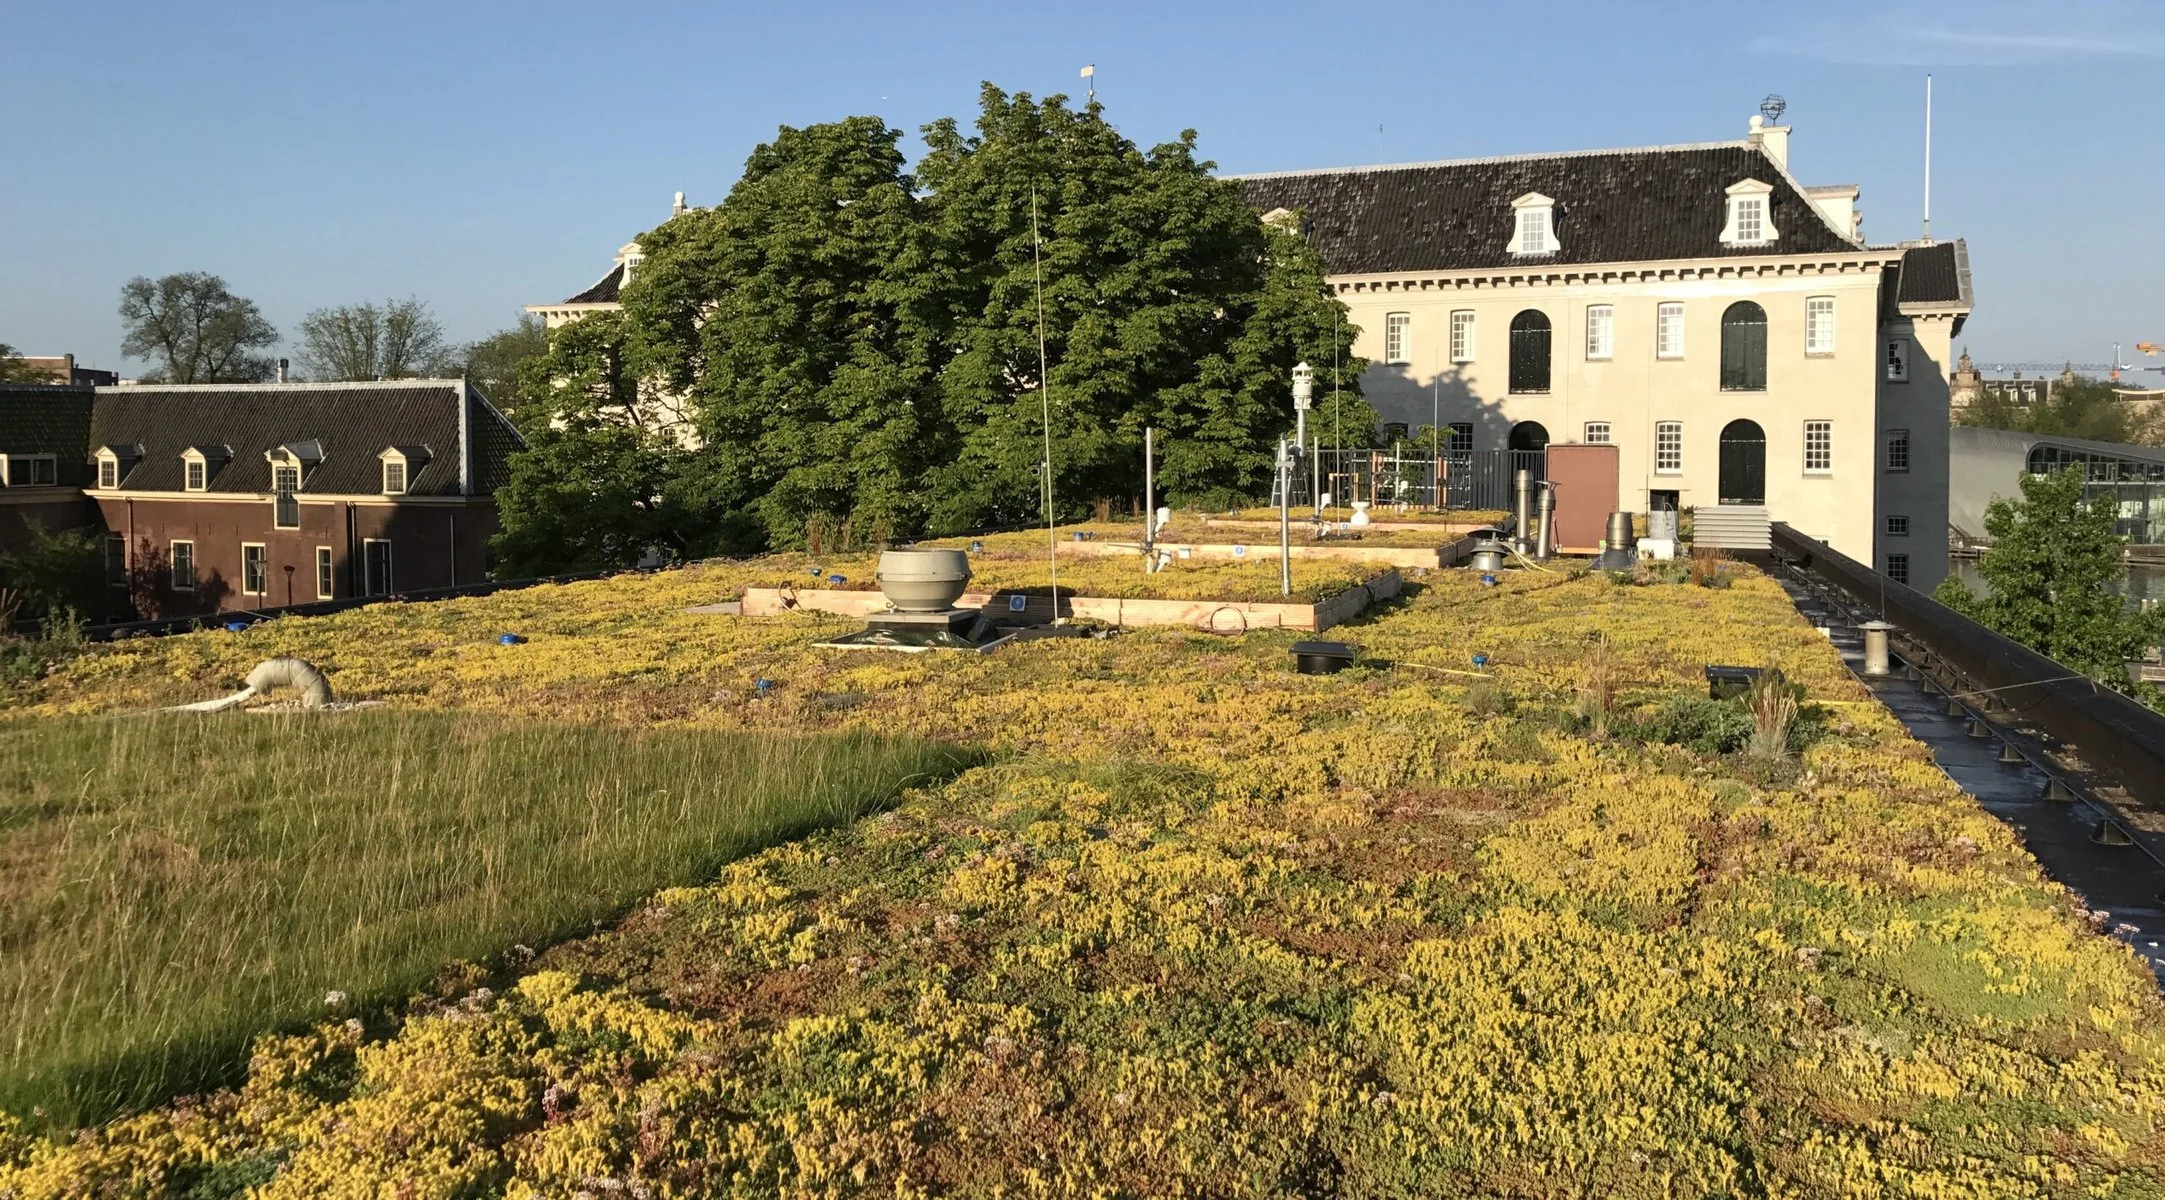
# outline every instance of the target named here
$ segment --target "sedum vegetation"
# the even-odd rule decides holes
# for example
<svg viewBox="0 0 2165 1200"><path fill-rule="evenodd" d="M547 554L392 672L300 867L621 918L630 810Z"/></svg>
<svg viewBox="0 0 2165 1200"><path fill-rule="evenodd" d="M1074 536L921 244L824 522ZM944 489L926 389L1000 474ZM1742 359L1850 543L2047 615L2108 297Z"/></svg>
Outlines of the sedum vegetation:
<svg viewBox="0 0 2165 1200"><path fill-rule="evenodd" d="M861 729L932 734L989 748L994 758L879 815L754 854L702 884L661 889L622 921L379 1026L331 1018L258 1038L245 1084L54 1140L0 1131L0 1195L541 1196L2156 1196L2165 1173L2165 1019L2153 977L1909 739L1766 578L1739 567L1721 588L1638 583L1559 567L1481 587L1467 572L1435 574L1344 635L1364 645L1364 665L1330 678L1292 674L1286 633L1226 639L1172 629L1032 642L981 657L829 654L808 644L848 623L808 615L736 620L681 611L745 582L743 568L672 572L119 646L68 663L21 698L41 711L101 711L222 685L271 650L318 656L342 691L434 707L721 729ZM1706 663L1779 664L1784 678L1734 702L1703 701Z"/></svg>

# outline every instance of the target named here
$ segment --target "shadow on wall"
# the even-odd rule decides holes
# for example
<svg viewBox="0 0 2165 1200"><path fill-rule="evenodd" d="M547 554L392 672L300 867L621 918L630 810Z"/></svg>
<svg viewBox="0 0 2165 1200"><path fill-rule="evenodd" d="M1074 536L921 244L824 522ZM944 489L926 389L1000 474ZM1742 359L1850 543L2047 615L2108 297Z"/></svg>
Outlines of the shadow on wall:
<svg viewBox="0 0 2165 1200"><path fill-rule="evenodd" d="M128 598L138 620L209 614L219 611L232 593L231 586L217 570L199 571L192 591L173 588L172 562L169 551L154 545L147 537L139 538L127 579Z"/></svg>
<svg viewBox="0 0 2165 1200"><path fill-rule="evenodd" d="M1498 404L1477 398L1458 366L1449 366L1433 377L1417 378L1407 364L1373 364L1362 381L1364 393L1383 420L1386 445L1396 426L1403 426L1403 436L1414 445L1429 445L1431 424L1440 422L1443 448L1450 451L1454 434L1461 439L1455 449L1478 451L1507 449L1513 424Z"/></svg>

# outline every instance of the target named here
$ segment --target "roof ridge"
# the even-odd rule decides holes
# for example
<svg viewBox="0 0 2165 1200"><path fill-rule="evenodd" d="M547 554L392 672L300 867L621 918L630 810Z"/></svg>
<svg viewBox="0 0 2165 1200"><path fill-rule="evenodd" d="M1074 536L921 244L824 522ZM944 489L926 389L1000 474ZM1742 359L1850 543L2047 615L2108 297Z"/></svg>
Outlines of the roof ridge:
<svg viewBox="0 0 2165 1200"><path fill-rule="evenodd" d="M1746 138L1720 141L1534 153L1381 164L1302 169L1282 171L1224 175L1217 177L1226 180L1248 180L1497 164L1530 161L1641 153L1663 153L1723 149L1749 148L1751 144Z"/></svg>

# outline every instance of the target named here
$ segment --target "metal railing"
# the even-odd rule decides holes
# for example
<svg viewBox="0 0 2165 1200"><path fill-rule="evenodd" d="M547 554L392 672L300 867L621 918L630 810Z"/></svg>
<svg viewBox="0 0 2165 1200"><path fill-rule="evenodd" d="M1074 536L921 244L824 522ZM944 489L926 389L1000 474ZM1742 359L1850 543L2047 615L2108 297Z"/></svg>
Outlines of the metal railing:
<svg viewBox="0 0 2165 1200"><path fill-rule="evenodd" d="M1428 509L1475 510L1508 510L1512 503L1512 481L1517 470L1530 470L1536 479L1546 478L1546 455L1544 450L1443 450L1440 454L1402 443L1389 449L1319 449L1300 456L1293 482L1291 502L1296 509L1313 505L1317 491L1329 496L1334 508L1363 500L1380 509L1396 505Z"/></svg>

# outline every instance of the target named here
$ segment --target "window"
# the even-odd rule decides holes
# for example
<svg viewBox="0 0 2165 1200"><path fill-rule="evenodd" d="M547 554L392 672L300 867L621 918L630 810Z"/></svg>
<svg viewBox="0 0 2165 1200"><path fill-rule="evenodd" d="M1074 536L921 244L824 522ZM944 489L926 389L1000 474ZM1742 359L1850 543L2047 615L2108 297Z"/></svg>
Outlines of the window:
<svg viewBox="0 0 2165 1200"><path fill-rule="evenodd" d="M1885 556L1885 573L1888 579L1896 583L1905 584L1909 582L1909 564L1910 556L1906 553L1891 553Z"/></svg>
<svg viewBox="0 0 2165 1200"><path fill-rule="evenodd" d="M1658 305L1656 349L1657 359L1678 359L1684 356L1684 305L1679 302L1665 302Z"/></svg>
<svg viewBox="0 0 2165 1200"><path fill-rule="evenodd" d="M1885 378L1888 383L1906 383L1909 379L1909 343L1907 339L1891 339L1885 345Z"/></svg>
<svg viewBox="0 0 2165 1200"><path fill-rule="evenodd" d="M1511 254L1525 256L1552 254L1560 249L1553 222L1554 200L1538 193L1528 193L1511 202L1514 210L1513 235L1506 250Z"/></svg>
<svg viewBox="0 0 2165 1200"><path fill-rule="evenodd" d="M1586 356L1588 360L1607 360L1613 356L1613 306L1605 305L1590 305L1586 312Z"/></svg>
<svg viewBox="0 0 2165 1200"><path fill-rule="evenodd" d="M1885 469L1890 473L1907 473L1910 468L1910 438L1908 429L1889 429L1886 436L1886 462Z"/></svg>
<svg viewBox="0 0 2165 1200"><path fill-rule="evenodd" d="M1809 474L1819 474L1830 473L1832 464L1831 421L1805 421L1804 426L1804 471Z"/></svg>
<svg viewBox="0 0 2165 1200"><path fill-rule="evenodd" d="M363 568L365 594L374 596L389 595L393 588L392 571L392 543L386 540L366 539L364 543Z"/></svg>
<svg viewBox="0 0 2165 1200"><path fill-rule="evenodd" d="M1585 422L1583 440L1586 444L1607 445L1612 443L1612 432L1611 423L1603 421Z"/></svg>
<svg viewBox="0 0 2165 1200"><path fill-rule="evenodd" d="M1888 515L1885 519L1885 532L1887 537L1907 537L1909 533L1909 518L1904 515Z"/></svg>
<svg viewBox="0 0 2165 1200"><path fill-rule="evenodd" d="M1766 387L1767 322L1764 310L1752 301L1739 301L1725 310L1722 320L1720 387L1726 391L1764 391Z"/></svg>
<svg viewBox="0 0 2165 1200"><path fill-rule="evenodd" d="M406 463L402 458L389 458L383 463L383 492L388 495L404 494L407 488Z"/></svg>
<svg viewBox="0 0 2165 1200"><path fill-rule="evenodd" d="M274 527L282 529L297 529L300 525L300 509L296 494L300 485L301 471L297 465L274 465L272 469L274 497Z"/></svg>
<svg viewBox="0 0 2165 1200"><path fill-rule="evenodd" d="M1681 474L1683 439L1681 422L1663 421L1656 424L1655 469L1657 474Z"/></svg>
<svg viewBox="0 0 2165 1200"><path fill-rule="evenodd" d="M242 548L242 593L261 596L267 593L268 569L267 548L261 543L243 543Z"/></svg>
<svg viewBox="0 0 2165 1200"><path fill-rule="evenodd" d="M1743 246L1762 245L1775 241L1778 235L1771 218L1771 186L1758 180L1745 179L1727 188L1727 217L1720 239L1724 245Z"/></svg>
<svg viewBox="0 0 2165 1200"><path fill-rule="evenodd" d="M1410 323L1410 313L1388 313L1385 319L1385 340L1384 361L1388 364L1402 364L1408 362L1408 327Z"/></svg>
<svg viewBox="0 0 2165 1200"><path fill-rule="evenodd" d="M1807 297L1806 341L1805 352L1809 355L1831 355L1835 349L1835 317L1834 298L1830 296Z"/></svg>
<svg viewBox="0 0 2165 1200"><path fill-rule="evenodd" d="M195 591L197 584L193 541L177 540L170 543L169 555L172 589L178 591Z"/></svg>
<svg viewBox="0 0 2165 1200"><path fill-rule="evenodd" d="M1757 243L1765 240L1765 201L1763 197L1739 197L1736 203L1736 241L1746 243Z"/></svg>
<svg viewBox="0 0 2165 1200"><path fill-rule="evenodd" d="M207 489L207 464L204 459L198 457L185 460L184 483L185 490L199 492Z"/></svg>
<svg viewBox="0 0 2165 1200"><path fill-rule="evenodd" d="M1450 358L1453 363L1463 363L1472 361L1475 353L1475 313L1470 310L1457 310L1450 313Z"/></svg>
<svg viewBox="0 0 2165 1200"><path fill-rule="evenodd" d="M100 456L98 467L98 486L102 489L117 489L119 485L119 464L116 457L110 455Z"/></svg>
<svg viewBox="0 0 2165 1200"><path fill-rule="evenodd" d="M107 582L114 586L124 587L128 584L127 541L123 535L107 535L104 544L104 563Z"/></svg>
<svg viewBox="0 0 2165 1200"><path fill-rule="evenodd" d="M53 455L15 456L7 458L4 464L5 471L4 484L9 487L53 486L57 483L57 460Z"/></svg>
<svg viewBox="0 0 2165 1200"><path fill-rule="evenodd" d="M328 600L335 598L335 581L333 551L330 546L317 546L315 555L318 599Z"/></svg>
<svg viewBox="0 0 2165 1200"><path fill-rule="evenodd" d="M1446 444L1446 450L1451 453L1470 453L1474 448L1473 425L1469 422L1454 422L1448 425L1448 438Z"/></svg>
<svg viewBox="0 0 2165 1200"><path fill-rule="evenodd" d="M1529 309L1520 312L1511 321L1510 332L1509 390L1513 393L1547 393L1550 389L1550 355L1551 325L1548 317L1538 310Z"/></svg>

